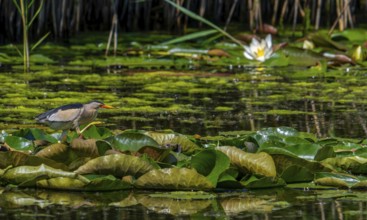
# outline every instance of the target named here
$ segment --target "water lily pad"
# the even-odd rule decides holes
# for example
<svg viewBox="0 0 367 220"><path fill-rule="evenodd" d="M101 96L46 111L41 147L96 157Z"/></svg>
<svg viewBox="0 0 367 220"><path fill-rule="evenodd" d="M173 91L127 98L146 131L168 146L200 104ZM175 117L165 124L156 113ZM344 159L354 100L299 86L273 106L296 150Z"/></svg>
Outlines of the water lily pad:
<svg viewBox="0 0 367 220"><path fill-rule="evenodd" d="M77 174L78 173L69 172L58 169L53 168L43 164L39 166L19 166L14 168L10 168L6 170L5 171L1 178L8 182L12 184L17 184L30 185L29 182L32 182L37 181L41 179L46 179L58 177L68 177L74 179L76 179L85 183L89 183L89 180Z"/></svg>
<svg viewBox="0 0 367 220"><path fill-rule="evenodd" d="M42 164L44 164L54 168L65 170L69 170L65 164L56 162L56 161L49 159L31 155L16 151L11 151L9 152L0 152L0 169L4 169L8 167L8 166L12 166L14 167L27 165L30 166L38 166Z"/></svg>
<svg viewBox="0 0 367 220"><path fill-rule="evenodd" d="M146 132L145 134L149 136L155 140L160 146L165 147L172 149L177 149L182 152L188 154L194 153L194 152L199 150L200 149L198 145L197 145L184 135L173 133L153 132Z"/></svg>
<svg viewBox="0 0 367 220"><path fill-rule="evenodd" d="M241 171L263 176L274 177L276 176L276 168L272 157L268 154L264 152L256 153L248 153L238 148L234 147L222 146L224 147L217 147L216 149L221 151L227 155L230 159L232 164L236 165Z"/></svg>
<svg viewBox="0 0 367 220"><path fill-rule="evenodd" d="M216 186L219 177L223 172L229 168L230 164L230 160L227 156L226 154L225 154L220 151L214 150L204 150L197 154L192 157L191 162L191 167L196 169L197 172L207 177L210 182L212 182L212 186Z"/></svg>
<svg viewBox="0 0 367 220"><path fill-rule="evenodd" d="M113 133L108 129L104 127L98 127L94 125L92 126L91 126L86 130L83 133L83 137L87 139L104 139L109 137L113 135Z"/></svg>
<svg viewBox="0 0 367 220"><path fill-rule="evenodd" d="M13 133L13 136L16 136L25 138L29 140L43 140L47 141L51 143L57 143L58 140L54 137L53 136L46 133L43 130L35 128L29 128L25 129L22 129L18 131Z"/></svg>
<svg viewBox="0 0 367 220"><path fill-rule="evenodd" d="M186 168L167 168L163 169L153 170L147 173L142 176L135 182L135 186L139 188L151 189L188 190L208 190L213 188L212 183L206 178L198 173L194 170Z"/></svg>
<svg viewBox="0 0 367 220"><path fill-rule="evenodd" d="M148 162L138 157L122 154L113 154L111 155L101 156L93 159L89 161L85 164L79 167L75 172L81 174L97 174L112 175L118 177L122 177L127 175L131 175L136 177L140 176L155 168Z"/></svg>
<svg viewBox="0 0 367 220"><path fill-rule="evenodd" d="M241 183L247 188L250 189L271 188L274 187L282 187L286 186L286 182L282 179L277 177L266 177L258 178L254 176L251 177L251 178Z"/></svg>
<svg viewBox="0 0 367 220"><path fill-rule="evenodd" d="M106 176L100 176L96 178L91 178L93 179L88 178L91 182L86 183L74 178L66 177L59 177L41 180L37 181L37 187L39 187L51 189L72 190L95 191L108 191L128 189L132 188L132 186L110 175Z"/></svg>
<svg viewBox="0 0 367 220"><path fill-rule="evenodd" d="M360 182L358 178L352 175L346 174L336 173L320 172L315 174L315 181L314 179L315 184L318 184L328 186L340 187L349 188L353 186L355 184L359 182Z"/></svg>
<svg viewBox="0 0 367 220"><path fill-rule="evenodd" d="M353 156L351 157L344 157L328 158L322 161L323 164L328 164L339 168L346 171L357 174L367 174L367 158L365 158L357 156Z"/></svg>
<svg viewBox="0 0 367 220"><path fill-rule="evenodd" d="M283 154L276 154L270 153L274 160L276 167L277 171L282 179L284 179L287 183L302 182L311 182L314 178L314 174L317 172L331 171L330 169L324 166L320 163L315 161L309 161L295 156Z"/></svg>
<svg viewBox="0 0 367 220"><path fill-rule="evenodd" d="M20 151L28 152L32 152L34 148L32 141L29 140L22 137L12 136L6 136L4 140L4 141L7 145L13 149Z"/></svg>
<svg viewBox="0 0 367 220"><path fill-rule="evenodd" d="M46 158L51 159L55 161L63 163L67 165L77 158L77 156L73 150L68 146L64 144L58 143L57 143L46 147L36 153L36 156L43 158Z"/></svg>
<svg viewBox="0 0 367 220"><path fill-rule="evenodd" d="M83 140L85 139L75 138L70 144L71 148L75 154L79 156L80 157L92 157L92 158L100 156L98 150L96 143L96 139L91 139Z"/></svg>
<svg viewBox="0 0 367 220"><path fill-rule="evenodd" d="M139 150L141 148L147 146L155 147L159 148L159 145L155 140L148 136L144 134L137 132L125 132L121 134L120 134L108 139L108 140L111 144L113 148L122 151L128 151L135 152Z"/></svg>

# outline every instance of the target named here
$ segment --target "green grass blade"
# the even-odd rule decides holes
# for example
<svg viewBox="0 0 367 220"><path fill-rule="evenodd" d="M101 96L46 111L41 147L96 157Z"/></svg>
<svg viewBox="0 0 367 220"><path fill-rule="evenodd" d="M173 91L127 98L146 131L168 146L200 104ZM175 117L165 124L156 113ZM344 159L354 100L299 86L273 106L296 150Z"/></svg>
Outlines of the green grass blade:
<svg viewBox="0 0 367 220"><path fill-rule="evenodd" d="M166 45L178 43L186 41L191 40L198 38L207 36L219 32L216 30L210 29L212 30L207 30L193 33L185 35L181 37L176 38L172 40L171 40L161 43L162 45Z"/></svg>
<svg viewBox="0 0 367 220"><path fill-rule="evenodd" d="M35 1L33 0L31 0L28 4L27 9L29 10L31 8ZM42 4L42 3L41 2L41 4Z"/></svg>
<svg viewBox="0 0 367 220"><path fill-rule="evenodd" d="M192 18L197 20L210 26L230 39L241 46L243 46L243 44L225 31L219 27L202 17L194 13L179 5L169 0L165 0L166 2L170 4L183 13Z"/></svg>
<svg viewBox="0 0 367 220"><path fill-rule="evenodd" d="M42 0L39 6L39 7L29 23L27 25L27 29L29 29L33 22L38 16L43 6L44 2L43 0Z"/></svg>
<svg viewBox="0 0 367 220"><path fill-rule="evenodd" d="M41 39L37 41L35 45L32 46L31 51L33 50L47 38L51 32L48 32L48 33L44 35Z"/></svg>
<svg viewBox="0 0 367 220"><path fill-rule="evenodd" d="M14 47L20 56L21 57L23 58L23 54L22 53L16 45L12 44L13 47L14 45Z"/></svg>
<svg viewBox="0 0 367 220"><path fill-rule="evenodd" d="M22 14L22 12L20 7L17 1L18 0L13 0L13 2L19 13Z"/></svg>

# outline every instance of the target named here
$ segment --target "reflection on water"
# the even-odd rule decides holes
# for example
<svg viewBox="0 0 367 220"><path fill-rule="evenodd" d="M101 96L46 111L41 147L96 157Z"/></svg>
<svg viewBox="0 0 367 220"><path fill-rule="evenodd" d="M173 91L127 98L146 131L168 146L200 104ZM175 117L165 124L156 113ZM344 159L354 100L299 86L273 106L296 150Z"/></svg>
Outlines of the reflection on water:
<svg viewBox="0 0 367 220"><path fill-rule="evenodd" d="M219 73L176 71L141 71L49 66L28 74L0 69L1 86L0 91L0 129L7 130L39 126L35 124L34 116L48 109L69 103L100 100L117 108L100 112L99 119L105 122L105 126L114 129L146 129L150 130L170 129L183 134L217 135L221 131L243 130L254 131L266 127L287 126L324 136L364 137L367 133L365 105L367 98L367 77L362 70L354 70L347 73L336 70L320 73L309 72L309 69L265 69L261 70L251 69ZM178 217L182 219L283 219L366 219L366 192L348 192L339 190L306 192L286 189L234 193L219 193L215 199L185 200L152 197L149 193L135 192L92 193L33 190L4 190L0 195L0 219L172 219Z"/></svg>
<svg viewBox="0 0 367 220"><path fill-rule="evenodd" d="M150 129L154 130L169 129L186 134L216 135L221 131L244 130L258 130L265 127L287 126L324 136L364 137L367 132L365 107L367 78L358 72L346 74L337 70L331 70L327 73L308 74L307 70L289 70L269 69L258 72L217 73L170 71L87 70L79 71L63 69L38 71L28 74L2 72L0 76L2 83L0 106L0 129L6 129L37 126L32 117L47 109L72 102L85 102L96 99L118 107L113 110L100 111L99 119L106 122L105 126L116 129Z"/></svg>
<svg viewBox="0 0 367 220"><path fill-rule="evenodd" d="M170 219L174 218L185 219L225 219L229 217L237 219L279 219L283 218L292 219L365 219L367 214L365 208L367 204L366 192L351 192L341 190L335 191L307 191L287 189L273 189L273 190L225 193L217 193L215 198L190 200L186 199L162 198L156 197L157 193L150 192L128 192L122 191L106 193L69 192L34 190L19 190L3 191L0 197L0 219L6 219Z"/></svg>

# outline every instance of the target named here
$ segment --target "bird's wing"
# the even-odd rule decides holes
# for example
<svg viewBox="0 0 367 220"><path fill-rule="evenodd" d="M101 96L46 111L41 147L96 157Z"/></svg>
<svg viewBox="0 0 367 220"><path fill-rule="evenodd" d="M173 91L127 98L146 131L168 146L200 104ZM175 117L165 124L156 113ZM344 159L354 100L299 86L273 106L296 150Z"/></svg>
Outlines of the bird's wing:
<svg viewBox="0 0 367 220"><path fill-rule="evenodd" d="M36 117L36 120L41 121L49 121L62 122L73 121L78 118L81 114L83 110L83 105L81 104L71 104L73 105L68 105L59 107L46 112Z"/></svg>
<svg viewBox="0 0 367 220"><path fill-rule="evenodd" d="M77 109L72 109L60 110L54 114L53 114L48 117L48 121L61 122L66 122L70 121L70 122L75 120L79 118L83 110L82 108L75 108Z"/></svg>

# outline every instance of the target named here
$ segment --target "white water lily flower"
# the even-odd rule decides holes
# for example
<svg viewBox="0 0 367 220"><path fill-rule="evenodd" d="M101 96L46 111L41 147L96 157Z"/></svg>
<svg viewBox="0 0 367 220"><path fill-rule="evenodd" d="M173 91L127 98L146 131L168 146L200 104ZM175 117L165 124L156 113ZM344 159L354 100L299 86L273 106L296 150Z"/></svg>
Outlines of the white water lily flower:
<svg viewBox="0 0 367 220"><path fill-rule="evenodd" d="M248 46L244 46L245 52L244 51L244 56L248 59L253 60L257 60L261 62L263 62L269 58L272 54L273 53L272 46L272 39L270 34L268 34L265 39L266 40L262 39L260 43L257 39L253 38L250 45Z"/></svg>

